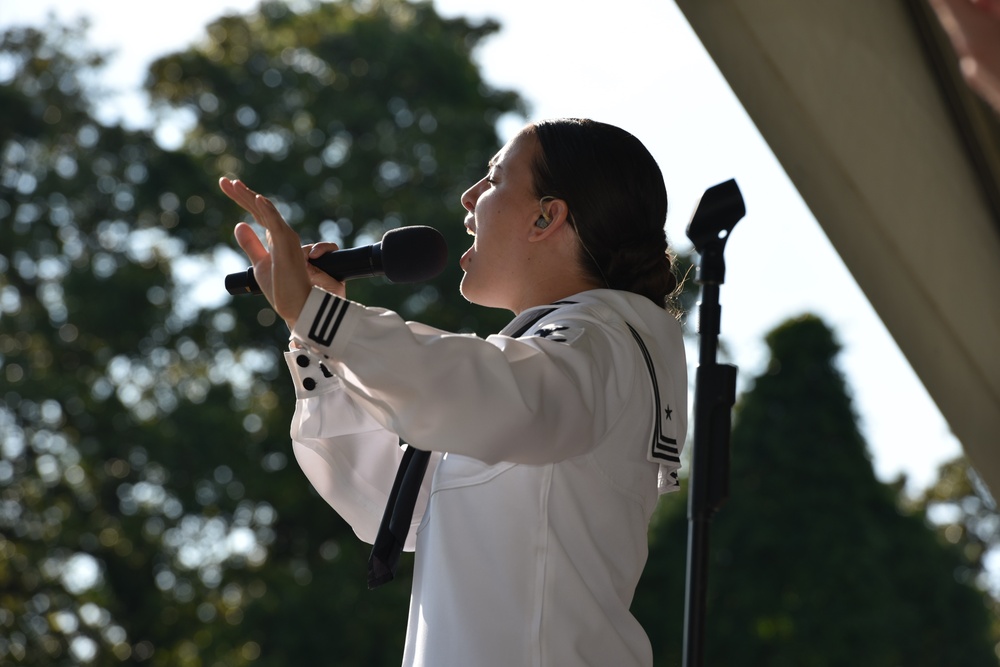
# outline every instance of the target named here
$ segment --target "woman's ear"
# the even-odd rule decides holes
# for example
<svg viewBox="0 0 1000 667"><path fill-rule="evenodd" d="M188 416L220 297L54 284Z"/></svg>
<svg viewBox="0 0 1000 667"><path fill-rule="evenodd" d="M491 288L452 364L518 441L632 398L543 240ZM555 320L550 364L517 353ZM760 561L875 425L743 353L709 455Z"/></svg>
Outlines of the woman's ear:
<svg viewBox="0 0 1000 667"><path fill-rule="evenodd" d="M540 203L540 215L531 228L529 235L529 242L534 242L546 239L557 233L568 223L568 207L564 200L553 198L545 198Z"/></svg>

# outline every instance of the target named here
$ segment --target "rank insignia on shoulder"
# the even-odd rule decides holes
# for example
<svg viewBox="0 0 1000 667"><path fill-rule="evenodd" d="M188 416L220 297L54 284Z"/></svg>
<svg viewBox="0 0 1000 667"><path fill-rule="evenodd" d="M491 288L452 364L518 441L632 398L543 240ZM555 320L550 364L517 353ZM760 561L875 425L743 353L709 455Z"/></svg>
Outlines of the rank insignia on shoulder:
<svg viewBox="0 0 1000 667"><path fill-rule="evenodd" d="M583 329L569 326L562 323L551 323L535 329L530 335L554 341L568 344L573 342L583 334Z"/></svg>

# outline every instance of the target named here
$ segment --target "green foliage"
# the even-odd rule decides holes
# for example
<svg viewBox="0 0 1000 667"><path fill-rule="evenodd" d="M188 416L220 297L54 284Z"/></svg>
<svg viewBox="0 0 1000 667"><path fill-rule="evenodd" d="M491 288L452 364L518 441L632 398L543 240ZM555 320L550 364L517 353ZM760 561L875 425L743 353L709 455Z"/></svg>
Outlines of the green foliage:
<svg viewBox="0 0 1000 667"><path fill-rule="evenodd" d="M914 503L915 509L941 517L934 522L946 542L958 546L965 559L968 579L977 578L985 575L985 560L990 551L1000 546L1000 520L995 503L976 475L965 456L961 456L940 466L936 483L924 491Z"/></svg>
<svg viewBox="0 0 1000 667"><path fill-rule="evenodd" d="M261 298L224 296L221 276L205 272L231 249L236 208L216 190L219 175L237 175L276 198L305 237L369 243L390 227L417 223L440 227L454 248L467 244L457 195L479 176L498 145L493 123L499 115L520 110L517 96L485 87L470 54L497 26L441 19L428 4L385 2L363 10L348 2L317 5L300 15L271 2L253 16L228 16L211 25L203 46L164 58L153 66L146 84L167 117L184 107L196 120L181 150L163 150L147 132L130 132L94 121L90 95L103 57L87 49L84 26L8 31L0 45L0 393L0 664L292 665L315 663L335 650L338 664L399 664L409 590L406 567L398 584L370 594L365 587L367 549L305 483L289 456L287 431L294 399L279 356L287 337ZM441 326L481 331L496 329L507 314L469 310L457 292L457 268L417 293L376 281L350 287L353 295Z"/></svg>
<svg viewBox="0 0 1000 667"><path fill-rule="evenodd" d="M978 587L993 592L988 603L992 613L992 638L996 646L1000 648L1000 601L997 597L998 583L987 570L987 559L995 556L1000 545L1000 514L992 497L964 456L941 464L936 482L911 503L914 512L926 514L942 543L952 546L962 556L962 563L955 573L962 581L975 582Z"/></svg>
<svg viewBox="0 0 1000 667"><path fill-rule="evenodd" d="M280 3L266 3L254 17L224 17L207 27L208 41L201 50L172 55L153 63L148 88L155 103L189 111L198 119L185 144L185 152L198 157L200 168L194 175L193 192L205 197L211 219L188 218L176 230L182 237L205 236L200 245L229 241L237 209L214 189L203 191L221 175L236 176L276 199L289 221L307 241L332 240L345 247L376 242L387 230L403 225L429 225L442 231L453 253L469 245L462 222L461 191L480 178L498 145L494 124L500 115L522 109L515 94L492 90L482 80L470 57L473 47L499 27L494 23L472 26L462 19L446 20L437 16L430 4L389 1L363 12L350 3L319 4L307 14L295 14ZM470 310L456 292L461 273L457 261L450 261L446 270L414 295L380 280L352 283L349 294L363 303L379 304L446 329L489 333L502 327L510 316L502 311ZM253 321L241 312L236 321Z"/></svg>
<svg viewBox="0 0 1000 667"><path fill-rule="evenodd" d="M809 666L874 665L995 665L983 594L966 583L958 554L941 544L927 528L921 515L901 511L895 489L876 480L841 376L833 363L839 348L830 330L818 318L807 316L784 323L768 336L771 363L737 405L731 442L731 496L712 523L705 663L713 665ZM681 588L687 528L683 497L664 502L651 536L650 560L636 599L635 611L653 638L658 665L680 665L683 633L675 597Z"/></svg>

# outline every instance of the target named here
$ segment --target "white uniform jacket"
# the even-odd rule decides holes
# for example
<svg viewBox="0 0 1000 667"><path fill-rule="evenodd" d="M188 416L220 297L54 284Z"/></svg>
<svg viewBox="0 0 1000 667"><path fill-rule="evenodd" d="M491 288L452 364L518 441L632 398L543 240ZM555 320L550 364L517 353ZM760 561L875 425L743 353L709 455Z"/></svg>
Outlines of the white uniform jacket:
<svg viewBox="0 0 1000 667"><path fill-rule="evenodd" d="M687 385L684 346L678 322L648 299L623 291L593 290L519 314L500 334L484 339L403 321L395 312L362 306L314 288L292 333L301 348L286 353L298 399L291 429L295 456L312 485L367 543L374 539L402 452L398 439L433 453L418 501L406 547L416 551L404 666L483 667L592 665L606 667L651 666L650 641L628 609L647 556L647 526L659 494L674 489L687 422Z"/></svg>

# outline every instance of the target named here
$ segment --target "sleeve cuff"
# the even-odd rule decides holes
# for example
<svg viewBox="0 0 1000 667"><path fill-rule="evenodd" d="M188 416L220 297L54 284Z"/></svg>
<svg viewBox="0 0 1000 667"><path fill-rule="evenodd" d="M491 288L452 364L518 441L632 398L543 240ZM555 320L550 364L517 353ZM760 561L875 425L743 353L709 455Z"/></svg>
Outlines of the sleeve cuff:
<svg viewBox="0 0 1000 667"><path fill-rule="evenodd" d="M360 314L357 310L362 307L314 286L290 334L293 339L323 358L338 358L350 340Z"/></svg>
<svg viewBox="0 0 1000 667"><path fill-rule="evenodd" d="M343 386L341 380L328 369L315 354L305 349L292 349L283 354L293 380L296 398L301 399L313 397L337 390Z"/></svg>

